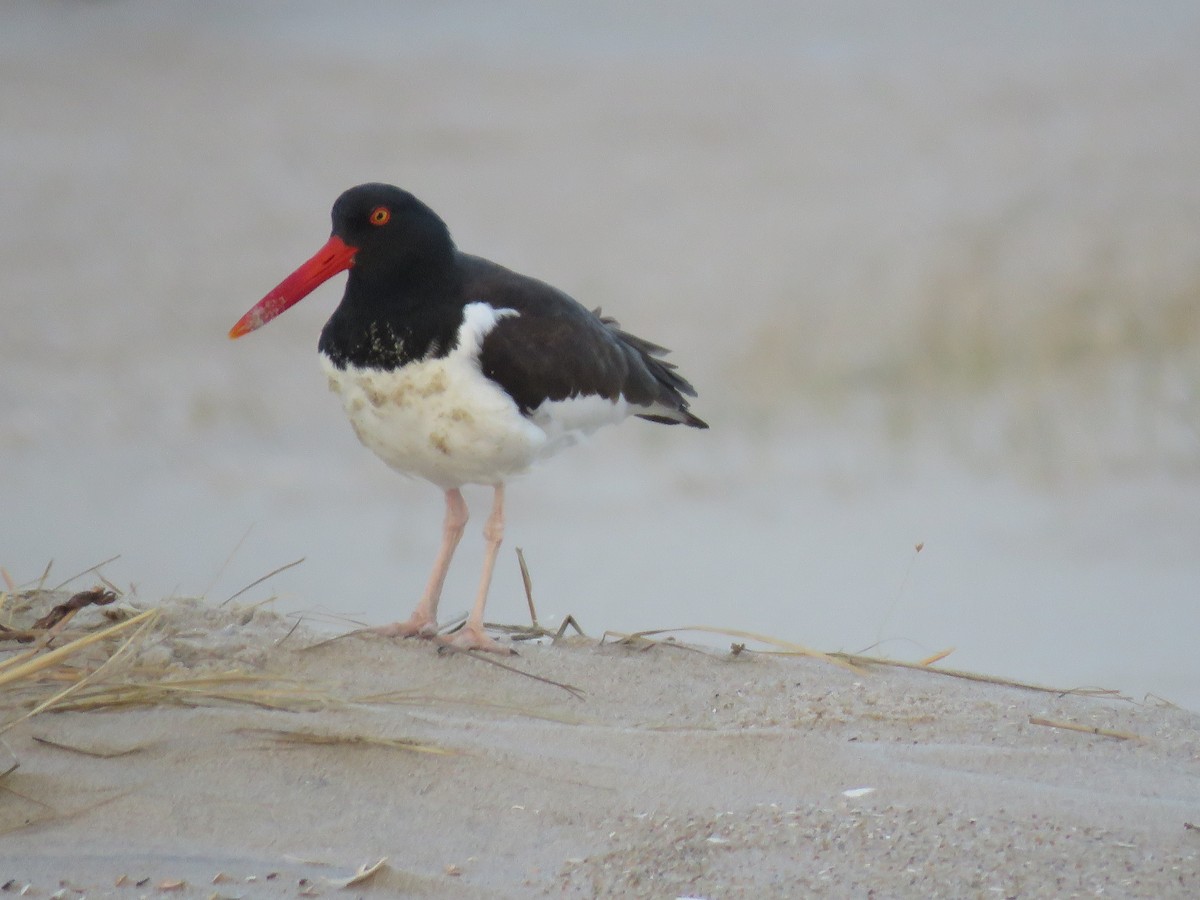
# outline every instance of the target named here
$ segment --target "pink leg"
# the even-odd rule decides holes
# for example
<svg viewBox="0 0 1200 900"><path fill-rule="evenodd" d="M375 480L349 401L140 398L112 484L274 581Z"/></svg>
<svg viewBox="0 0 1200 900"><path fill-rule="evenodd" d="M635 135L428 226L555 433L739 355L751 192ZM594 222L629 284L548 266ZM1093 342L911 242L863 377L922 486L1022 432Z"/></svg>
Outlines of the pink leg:
<svg viewBox="0 0 1200 900"><path fill-rule="evenodd" d="M512 650L485 635L483 616L495 564L504 533L504 483L495 485L492 509L483 531L486 543L483 568L476 601L463 627L450 637L449 642L459 648L484 650L504 654L513 654Z"/></svg>
<svg viewBox="0 0 1200 900"><path fill-rule="evenodd" d="M437 629L437 610L441 594L454 552L461 538L468 519L468 508L458 488L445 491L446 508L443 529L442 543L423 596L408 620L369 629L373 632L392 637L433 636Z"/></svg>

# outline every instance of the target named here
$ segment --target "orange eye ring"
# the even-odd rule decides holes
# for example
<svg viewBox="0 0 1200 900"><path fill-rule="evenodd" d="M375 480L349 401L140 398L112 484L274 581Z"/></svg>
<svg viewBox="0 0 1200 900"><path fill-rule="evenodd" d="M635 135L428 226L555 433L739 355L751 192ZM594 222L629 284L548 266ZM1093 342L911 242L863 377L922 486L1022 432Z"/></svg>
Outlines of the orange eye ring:
<svg viewBox="0 0 1200 900"><path fill-rule="evenodd" d="M390 210L384 206L379 206L372 210L369 216L369 221L372 225L379 226L385 225L390 219Z"/></svg>

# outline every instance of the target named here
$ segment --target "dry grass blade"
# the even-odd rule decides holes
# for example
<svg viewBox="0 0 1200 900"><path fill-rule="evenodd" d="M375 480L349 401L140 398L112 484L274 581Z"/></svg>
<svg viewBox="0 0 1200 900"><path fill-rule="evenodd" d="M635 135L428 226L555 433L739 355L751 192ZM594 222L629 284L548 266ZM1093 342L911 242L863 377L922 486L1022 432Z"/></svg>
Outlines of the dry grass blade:
<svg viewBox="0 0 1200 900"><path fill-rule="evenodd" d="M567 627L574 627L577 632L582 635L582 630L573 616L568 615L556 632L552 632L543 627L538 620L533 594L532 579L521 547L515 548L523 585L532 624L525 626L489 625L510 635L513 641L527 641L550 636L555 642L562 637Z"/></svg>
<svg viewBox="0 0 1200 900"><path fill-rule="evenodd" d="M460 705L479 710L501 713L516 714L535 719L569 725L578 725L586 721L577 717L553 712L542 709L468 698L427 695L403 691L391 691L372 695L364 695L351 698L349 702L368 705L381 704L434 706Z"/></svg>
<svg viewBox="0 0 1200 900"><path fill-rule="evenodd" d="M886 612L879 624L876 636L875 645L880 644L883 640L883 636L909 581L915 562L926 544L922 541L915 543L913 555L910 559L902 579L890 602Z"/></svg>
<svg viewBox="0 0 1200 900"><path fill-rule="evenodd" d="M43 647L35 647L0 662L0 674L9 669L35 657ZM17 634L16 632L11 632L4 635L10 638ZM37 635L30 634L30 640L36 639Z"/></svg>
<svg viewBox="0 0 1200 900"><path fill-rule="evenodd" d="M1099 696L1123 698L1119 691L1109 689L1095 688L1062 689L1000 677L960 670L938 668L923 661L915 663L848 653L836 652L830 655L867 668L878 666L906 668L949 677L1059 695Z"/></svg>
<svg viewBox="0 0 1200 900"><path fill-rule="evenodd" d="M343 640L354 635L366 635L371 633L371 628L363 627L322 639L301 648L299 652L307 652L321 648Z"/></svg>
<svg viewBox="0 0 1200 900"><path fill-rule="evenodd" d="M479 651L462 649L448 642L439 642L439 652L450 652L467 656L530 679L539 682L564 690L576 699L582 700L585 692L581 689L569 684L533 674L522 670L492 658Z"/></svg>
<svg viewBox="0 0 1200 900"><path fill-rule="evenodd" d="M1083 733L1123 740L1145 740L1142 736L1135 733L1117 731L1069 722L1052 720L1033 716L1029 716L1030 724Z"/></svg>
<svg viewBox="0 0 1200 900"><path fill-rule="evenodd" d="M8 792L41 808L43 812L39 815L26 818L22 821L11 826L0 828L0 837L31 828L37 827L51 823L60 824L68 819L82 817L115 801L128 796L132 792L127 790L117 791L93 803L65 811L58 810L33 797L13 791L8 787Z"/></svg>
<svg viewBox="0 0 1200 900"><path fill-rule="evenodd" d="M552 631L539 624L535 625L508 625L500 623L485 623L486 629L506 634L513 642L531 641L543 638L550 638L552 642L556 642L564 636L568 628L573 629L578 635L586 637L586 634L573 615L568 614L560 623L558 628Z"/></svg>
<svg viewBox="0 0 1200 900"><path fill-rule="evenodd" d="M644 652L659 648L668 648L711 657L714 648L710 648L682 643L672 636L659 640L654 639L643 633L628 634L609 630L603 633L600 643L604 643L610 638L617 644Z"/></svg>
<svg viewBox="0 0 1200 900"><path fill-rule="evenodd" d="M304 557L279 567L250 583L240 590L236 592L219 605L223 607L235 599L258 585L279 574L304 562L305 558Z"/></svg>
<svg viewBox="0 0 1200 900"><path fill-rule="evenodd" d="M106 565L119 559L120 553L92 566L66 579L52 589L52 591L58 591L77 579L96 571ZM49 569L47 566L46 574L48 577Z"/></svg>
<svg viewBox="0 0 1200 900"><path fill-rule="evenodd" d="M247 673L234 672L217 676L144 682L128 682L100 685L88 691L80 691L69 701L60 703L56 708L61 711L92 711L155 705L200 706L222 703L253 706L277 711L320 710L342 705L342 701L326 692L303 685L297 685Z"/></svg>
<svg viewBox="0 0 1200 900"><path fill-rule="evenodd" d="M225 560L217 570L208 586L202 591L201 596L206 597L211 593L216 584L240 549L256 524L252 522L245 531L236 543Z"/></svg>
<svg viewBox="0 0 1200 900"><path fill-rule="evenodd" d="M531 577L524 556L522 548L517 547L516 552L523 584L531 619L532 626L534 630L540 630L541 627L537 617L536 610L533 598Z"/></svg>
<svg viewBox="0 0 1200 900"><path fill-rule="evenodd" d="M685 631L691 631L715 634L755 641L777 649L769 652L781 655L794 655L817 659L848 670L857 674L863 674L863 670L853 661L848 659L842 654L834 654L813 650L798 644L770 636L742 630L701 625L639 631L625 637L629 639L647 638L657 635Z"/></svg>
<svg viewBox="0 0 1200 900"><path fill-rule="evenodd" d="M48 578L54 563L53 557L48 561L44 570L37 583L35 590L39 592L45 590L45 584Z"/></svg>
<svg viewBox="0 0 1200 900"><path fill-rule="evenodd" d="M564 636L568 627L573 628L579 636L586 637L586 634L572 614L568 614L562 621L558 629L553 634L552 636L556 642Z"/></svg>
<svg viewBox="0 0 1200 900"><path fill-rule="evenodd" d="M135 623L139 623L137 628L97 669L75 681L66 688L48 699L36 705L28 712L6 723L0 730L0 735L17 724L62 703L72 694L78 691L91 682L128 652L129 648L154 625L160 612L154 608L130 619L73 641L64 647L46 654L27 663L20 668L34 668L37 663L43 661L77 645L89 645L99 639L117 632ZM8 682L15 680L13 671L4 674L8 676ZM46 666L41 666L34 670L40 671Z"/></svg>
<svg viewBox="0 0 1200 900"><path fill-rule="evenodd" d="M150 744L134 746L118 750L111 750L91 749L67 744L38 736L32 736L35 742L49 747L98 759L114 759L136 754L144 751Z"/></svg>
<svg viewBox="0 0 1200 900"><path fill-rule="evenodd" d="M37 650L31 651L0 664L0 688L18 681L29 678L46 669L56 665L79 651L128 629L147 624L158 617L158 609L150 609L131 618L76 639L52 651L39 654Z"/></svg>
<svg viewBox="0 0 1200 900"><path fill-rule="evenodd" d="M347 746L370 747L438 755L457 755L458 751L431 743L409 738L390 738L360 733L349 734L343 733L322 733L302 730L266 729L238 729L239 733L261 735L278 743L325 746Z"/></svg>
<svg viewBox="0 0 1200 900"><path fill-rule="evenodd" d="M301 624L301 619L297 618L293 623L288 631L285 635L274 642L274 646L278 647L285 643L299 628Z"/></svg>
<svg viewBox="0 0 1200 900"><path fill-rule="evenodd" d="M929 667L951 655L956 648L951 647L938 652L927 657L919 661L917 665L921 667Z"/></svg>

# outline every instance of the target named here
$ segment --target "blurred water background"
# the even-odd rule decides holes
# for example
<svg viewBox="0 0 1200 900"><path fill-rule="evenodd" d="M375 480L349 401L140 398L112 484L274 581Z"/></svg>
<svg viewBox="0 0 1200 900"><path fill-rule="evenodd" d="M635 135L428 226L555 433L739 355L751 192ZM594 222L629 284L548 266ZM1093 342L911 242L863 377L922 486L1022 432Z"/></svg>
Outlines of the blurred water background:
<svg viewBox="0 0 1200 900"><path fill-rule="evenodd" d="M139 595L204 594L218 600L299 556L306 560L242 597L378 623L406 615L421 589L438 540L442 498L434 487L395 476L357 443L315 362L315 340L342 289L340 278L259 333L233 344L224 333L244 311L326 239L331 201L351 184L380 179L406 186L444 215L461 247L546 279L666 346L698 388L707 434L630 422L551 462L510 489L508 535L488 618L521 623L526 607L512 547L524 547L544 619L574 613L591 633L704 623L761 631L827 650L868 648L912 660L954 646L948 665L1064 686L1102 685L1200 708L1200 61L1200 7L1193 2L829 3L562 3L182 2L5 3L0 11L0 561L17 582L35 581L52 558L51 584L117 553L103 573ZM488 491L472 491L475 517L449 581L443 612L464 611L474 590Z"/></svg>

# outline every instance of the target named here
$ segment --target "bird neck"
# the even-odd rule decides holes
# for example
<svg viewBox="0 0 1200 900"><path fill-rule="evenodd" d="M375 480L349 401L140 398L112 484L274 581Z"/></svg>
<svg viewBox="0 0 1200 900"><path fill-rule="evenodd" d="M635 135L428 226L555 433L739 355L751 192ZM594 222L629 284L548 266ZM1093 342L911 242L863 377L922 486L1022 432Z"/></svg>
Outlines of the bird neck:
<svg viewBox="0 0 1200 900"><path fill-rule="evenodd" d="M388 277L371 269L351 268L344 297L322 332L319 348L339 369L351 365L362 368L394 369L416 360L444 355L453 349L462 320L461 279L454 266L435 265L427 259L424 265L391 272Z"/></svg>

